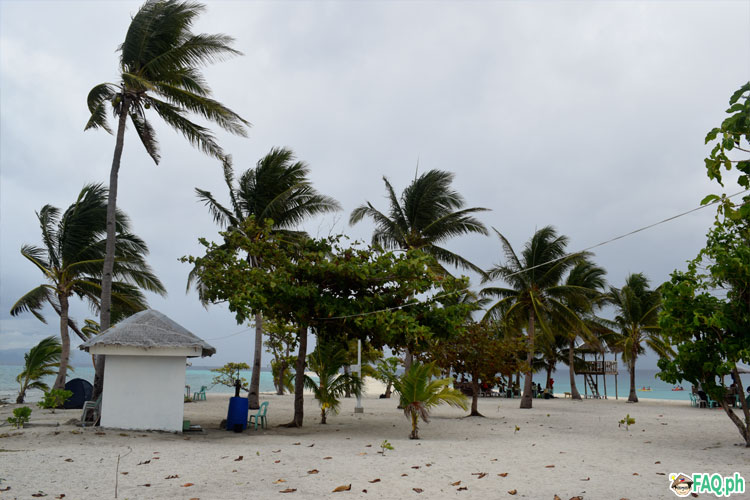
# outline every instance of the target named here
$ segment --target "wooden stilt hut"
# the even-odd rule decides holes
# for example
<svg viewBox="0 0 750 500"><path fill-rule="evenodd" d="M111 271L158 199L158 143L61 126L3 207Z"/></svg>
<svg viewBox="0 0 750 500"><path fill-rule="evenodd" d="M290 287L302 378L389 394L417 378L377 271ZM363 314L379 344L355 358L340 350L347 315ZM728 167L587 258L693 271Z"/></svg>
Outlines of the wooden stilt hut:
<svg viewBox="0 0 750 500"><path fill-rule="evenodd" d="M584 376L584 398L608 398L607 392L606 379L606 375L614 375L615 381L615 396L618 400L617 385L618 368L617 357L617 353L613 352L615 360L606 360L605 355L609 352L604 345L594 345L590 343L584 343L576 349L581 353L583 361L581 368L576 367L576 373ZM600 393L599 376L602 376L603 388L603 395ZM587 362L586 357L587 354L593 356L593 360Z"/></svg>

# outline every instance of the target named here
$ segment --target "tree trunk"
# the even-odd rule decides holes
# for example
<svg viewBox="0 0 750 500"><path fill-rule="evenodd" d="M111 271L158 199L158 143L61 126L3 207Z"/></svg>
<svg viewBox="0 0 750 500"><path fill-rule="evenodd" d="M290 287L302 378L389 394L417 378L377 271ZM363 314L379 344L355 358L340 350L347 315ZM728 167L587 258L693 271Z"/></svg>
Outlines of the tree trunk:
<svg viewBox="0 0 750 500"><path fill-rule="evenodd" d="M528 336L528 347L527 357L528 369L525 375L523 395L521 396L520 408L524 409L528 409L532 408L532 387L533 377L531 368L534 352L534 339L535 317L533 311L529 313L528 330L527 332Z"/></svg>
<svg viewBox="0 0 750 500"><path fill-rule="evenodd" d="M286 360L281 360L279 368L277 386L277 395L284 395L284 383L285 375L287 368L287 364Z"/></svg>
<svg viewBox="0 0 750 500"><path fill-rule="evenodd" d="M345 392L344 397L346 398L350 398L352 397L351 388L348 384L345 387ZM343 367L344 369L344 374L347 378L350 374L350 365L348 364Z"/></svg>
<svg viewBox="0 0 750 500"><path fill-rule="evenodd" d="M321 424L326 424L326 410L323 408L321 408Z"/></svg>
<svg viewBox="0 0 750 500"><path fill-rule="evenodd" d="M57 376L52 389L64 389L66 379L70 353L70 339L68 329L68 320L69 308L68 297L63 294L58 294L58 298L60 306L60 324L61 346L61 356Z"/></svg>
<svg viewBox="0 0 750 500"><path fill-rule="evenodd" d="M551 378L552 366L548 363L547 362L546 371L546 382L545 387L550 390L549 391L551 395L552 392L552 388L550 382Z"/></svg>
<svg viewBox="0 0 750 500"><path fill-rule="evenodd" d="M633 358L629 363L630 387L630 392L628 402L633 403L637 403L638 399L636 391L635 380L635 359Z"/></svg>
<svg viewBox="0 0 750 500"><path fill-rule="evenodd" d="M472 375L472 393L473 391L472 400L471 411L470 416L477 416L482 417L481 413L478 412L478 396L480 388L479 385L479 381L478 376Z"/></svg>
<svg viewBox="0 0 750 500"><path fill-rule="evenodd" d="M409 347L405 347L404 364L404 368L405 372L408 372L413 362L413 355Z"/></svg>
<svg viewBox="0 0 750 500"><path fill-rule="evenodd" d="M303 407L304 400L303 397L305 369L306 365L307 343L308 332L307 331L307 326L301 326L298 333L299 340L298 351L298 355L296 363L294 405L294 414L293 421L285 425L288 427L301 427L303 423L303 418L304 414Z"/></svg>
<svg viewBox="0 0 750 500"><path fill-rule="evenodd" d="M739 372L735 364L732 371L734 375L737 385L741 408L744 415L744 421L737 416L732 408L731 410L726 403L726 398L723 398L722 407L732 421L737 427L741 435L745 441L745 446L750 448L750 410L747 397L746 398Z"/></svg>
<svg viewBox="0 0 750 500"><path fill-rule="evenodd" d="M116 203L118 184L118 177L124 141L124 135L129 107L130 103L126 95L122 95L122 103L117 132L116 142L110 174L108 190L108 198L106 228L106 241L101 288L100 313L100 333L110 328L111 314L111 295L116 242ZM105 362L103 354L97 357L92 400L97 400L103 389L103 378Z"/></svg>
<svg viewBox="0 0 750 500"><path fill-rule="evenodd" d="M574 366L575 356L575 338L570 343L568 358L569 360L570 388L571 386L571 398L575 400L582 400L581 396L577 389L575 379L575 370Z"/></svg>
<svg viewBox="0 0 750 500"><path fill-rule="evenodd" d="M418 415L415 411L411 413L412 427L412 431L410 434L409 438L412 439L419 439L418 430Z"/></svg>
<svg viewBox="0 0 750 500"><path fill-rule="evenodd" d="M16 404L22 404L24 403L25 395L25 389L21 391L20 390L17 397Z"/></svg>
<svg viewBox="0 0 750 500"><path fill-rule="evenodd" d="M385 393L385 398L390 398L392 393L392 382L388 381Z"/></svg>
<svg viewBox="0 0 750 500"><path fill-rule="evenodd" d="M254 356L248 398L249 409L259 409L259 393L260 373L262 348L263 332L262 328L263 320L262 316L259 312L255 317L255 324L256 328L255 337Z"/></svg>

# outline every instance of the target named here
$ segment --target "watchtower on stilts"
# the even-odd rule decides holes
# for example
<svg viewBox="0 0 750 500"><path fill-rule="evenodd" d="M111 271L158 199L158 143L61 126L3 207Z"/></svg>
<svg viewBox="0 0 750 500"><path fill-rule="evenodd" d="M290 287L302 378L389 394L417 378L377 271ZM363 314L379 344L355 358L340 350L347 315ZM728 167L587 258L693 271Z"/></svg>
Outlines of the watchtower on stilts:
<svg viewBox="0 0 750 500"><path fill-rule="evenodd" d="M614 353L615 360L605 360L606 349L584 344L578 348L583 360L582 366L576 368L576 373L584 376L584 398L607 399L606 375L614 375L615 381L615 396L618 400L617 381L618 371L617 352ZM600 392L599 385L599 376L601 376L603 384L603 396ZM586 361L586 355L588 353L594 357L593 361Z"/></svg>

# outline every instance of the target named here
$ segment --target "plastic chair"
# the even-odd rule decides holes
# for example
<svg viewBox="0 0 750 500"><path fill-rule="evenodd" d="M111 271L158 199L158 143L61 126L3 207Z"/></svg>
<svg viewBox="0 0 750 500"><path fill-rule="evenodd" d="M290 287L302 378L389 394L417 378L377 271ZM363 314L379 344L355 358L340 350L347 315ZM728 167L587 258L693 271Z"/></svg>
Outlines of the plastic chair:
<svg viewBox="0 0 750 500"><path fill-rule="evenodd" d="M200 391L194 392L193 396L193 400L195 401L202 400L206 401L206 395L205 390L206 392L206 386L201 386L201 387Z"/></svg>
<svg viewBox="0 0 750 500"><path fill-rule="evenodd" d="M266 401L260 404L260 406L256 414L249 416L248 427L252 424L254 424L254 430L257 430L259 421L262 429L267 428L267 420L266 415L268 406L268 402Z"/></svg>
<svg viewBox="0 0 750 500"><path fill-rule="evenodd" d="M698 406L698 402L695 394L689 393L690 400L691 404L692 407L696 407Z"/></svg>
<svg viewBox="0 0 750 500"><path fill-rule="evenodd" d="M101 416L101 407L102 395L95 401L88 401L84 402L83 409L81 417L81 426L85 428L86 422L86 417L88 413L92 413L93 417L93 425L95 426L98 422Z"/></svg>

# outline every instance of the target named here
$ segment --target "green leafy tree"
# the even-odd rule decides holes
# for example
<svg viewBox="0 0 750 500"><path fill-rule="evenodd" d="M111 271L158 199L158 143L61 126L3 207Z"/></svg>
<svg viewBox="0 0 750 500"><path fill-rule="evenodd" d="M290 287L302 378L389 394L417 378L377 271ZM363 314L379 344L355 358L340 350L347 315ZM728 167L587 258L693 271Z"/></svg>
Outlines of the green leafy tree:
<svg viewBox="0 0 750 500"><path fill-rule="evenodd" d="M722 196L714 225L708 232L706 246L688 266L687 271L674 271L669 282L662 285L663 307L659 320L663 335L677 350L673 358L664 357L657 362L661 371L658 376L667 382L674 383L686 380L696 385L701 384L707 394L719 403L744 440L746 446L750 448L750 411L738 363L750 363L750 335L747 328L750 323L750 196L744 195L742 203L736 204L726 197ZM750 83L745 83L730 99L729 115L720 126L709 132L705 142L717 141L706 163L709 177L721 183L720 168L731 169L734 164L741 173L737 182L744 188L750 187L750 161L729 158L737 152L750 153ZM727 374L734 380L740 415L728 404L728 397L733 395L725 385ZM719 197L713 195L704 199L704 204Z"/></svg>
<svg viewBox="0 0 750 500"><path fill-rule="evenodd" d="M41 401L37 403L39 407L46 409L50 409L51 413L55 413L55 409L61 408L68 399L73 395L73 392L65 389L52 389L45 392Z"/></svg>
<svg viewBox="0 0 750 500"><path fill-rule="evenodd" d="M671 348L661 335L658 323L658 316L661 305L661 292L649 289L649 281L643 273L633 273L626 277L626 284L620 289L610 287L609 302L615 307L616 313L613 324L618 332L617 348L622 352L622 358L628 367L630 378L630 390L628 402L638 402L635 381L635 369L637 357L645 352L644 344L661 356L666 357L672 352Z"/></svg>
<svg viewBox="0 0 750 500"><path fill-rule="evenodd" d="M212 380L213 385L223 385L231 388L235 387L235 381L239 379L242 389L247 390L248 388L248 381L240 375L241 370L249 370L250 368L248 364L243 362L238 363L230 362L219 368L213 369L210 371L215 374Z"/></svg>
<svg viewBox="0 0 750 500"><path fill-rule="evenodd" d="M399 394L400 405L404 410L404 414L411 420L412 429L409 439L419 439L418 428L418 422L420 418L427 424L429 420L430 410L434 407L442 404L446 404L466 410L467 406L466 402L467 398L459 391L450 387L453 382L453 378L433 379L440 371L431 363L414 362L406 373L394 382L395 389Z"/></svg>
<svg viewBox="0 0 750 500"><path fill-rule="evenodd" d="M20 385L20 390L15 403L20 404L24 403L26 391L30 389L38 389L44 391L49 391L49 387L43 380L44 377L54 375L56 372L55 368L59 367L62 351L60 341L54 337L48 337L43 339L35 346L30 349L24 356L24 366L21 372L17 375L16 380Z"/></svg>
<svg viewBox="0 0 750 500"><path fill-rule="evenodd" d="M191 144L212 157L223 160L225 156L210 130L190 120L187 116L192 113L216 124L231 133L245 137L248 123L237 114L211 97L211 91L200 71L200 67L241 53L230 46L234 40L226 35L193 34L191 27L205 8L197 2L172 0L149 0L144 3L132 18L123 43L118 48L120 55L119 81L115 83L101 83L92 88L86 101L91 115L84 129L101 128L112 134L107 121L107 108L111 109L117 120L116 140L109 182L109 194L106 217L106 243L102 282L100 326L103 331L111 326L110 311L112 300L115 260L118 178L127 119L131 120L133 127L151 158L158 164L160 156L155 130L145 117L150 109L171 127L182 134ZM97 364L93 397L97 397L101 391L104 357Z"/></svg>
<svg viewBox="0 0 750 500"><path fill-rule="evenodd" d="M25 424L29 421L32 410L28 407L20 407L13 410L13 416L7 418L7 422L12 424L16 429L23 428Z"/></svg>
<svg viewBox="0 0 750 500"><path fill-rule="evenodd" d="M317 344L316 348L308 357L307 365L318 377L317 381L309 376L305 375L304 383L306 388L312 391L321 408L321 424L326 424L328 413L338 414L340 407L340 400L347 391L360 395L362 391L362 379L345 373L341 374L339 372L347 363L347 351L346 346L335 342L323 341Z"/></svg>
<svg viewBox="0 0 750 500"><path fill-rule="evenodd" d="M243 222L242 230L222 233L225 241L220 245L203 242L207 249L205 257L182 259L198 268L206 301L226 301L239 323L261 311L264 317L297 325L298 350L295 371L295 401L294 420L288 425L301 426L303 414L303 390L308 331L312 329L320 338L362 339L378 349L384 346L403 347L409 338L425 341L431 337L433 331L448 331L466 316L465 307L448 303L447 298L450 294L465 287L467 281L438 275L432 272L434 261L423 252L385 253L356 245L343 247L338 236L317 240L302 238L293 243L273 233L273 221L267 221L260 227L252 217ZM243 255L264 255L260 266L247 262ZM422 301L412 298L424 293Z"/></svg>
<svg viewBox="0 0 750 500"><path fill-rule="evenodd" d="M23 245L20 253L44 274L46 282L29 291L12 306L10 312L12 317L28 311L41 321L46 323L41 311L48 303L60 317L61 357L58 373L53 388L60 389L64 388L69 360L70 350L69 328L73 329L83 341L88 338L76 325L69 316L69 300L74 295L86 301L95 311L99 306L99 298L102 287L102 266L105 256L105 226L107 207L107 190L99 184L89 184L82 189L76 201L61 215L59 209L47 204L37 214L41 229L43 246ZM148 253L147 245L130 231L129 218L119 210L117 228L121 243L118 247L113 274L117 280L112 285L112 298L118 309L136 312L147 308L147 303L140 289L166 295L165 289L146 262L145 257Z"/></svg>
<svg viewBox="0 0 750 500"><path fill-rule="evenodd" d="M558 323L569 325L581 324L581 319L568 305L571 299L582 292L578 287L569 285L563 281L567 271L580 261L588 257L587 253L568 255L566 249L568 238L558 234L553 227L547 226L535 232L518 257L511 245L503 235L496 231L503 247L506 263L495 266L488 271L485 281L504 280L509 287L486 287L480 292L484 296L498 299L487 311L485 319L493 318L503 321L509 329L518 331L526 325L527 361L523 393L520 404L521 408L532 408L532 365L536 349L537 325L548 338L555 338L551 324Z"/></svg>
<svg viewBox="0 0 750 500"><path fill-rule="evenodd" d="M265 326L267 338L264 342L267 351L271 353L273 357L271 364L274 381L278 395L283 395L286 388L293 393L293 385L291 390L288 385L289 377L289 368L294 366L297 357L291 354L297 345L296 326L290 323L275 321L265 321Z"/></svg>
<svg viewBox="0 0 750 500"><path fill-rule="evenodd" d="M375 373L374 377L378 380L386 384L386 390L384 394L385 398L391 398L393 382L398 377L397 370L401 360L395 357L389 357L384 359L379 360L375 367Z"/></svg>
<svg viewBox="0 0 750 500"><path fill-rule="evenodd" d="M224 177L230 200L230 207L225 207L208 191L196 188L197 197L205 203L217 224L222 228L238 231L243 221L252 216L261 224L268 220L273 221L273 229L277 234L292 237L300 237L304 234L293 229L309 217L341 209L338 202L317 192L309 180L309 166L303 162L296 161L292 151L285 148L275 148L257 162L256 168L246 170L235 183L234 171L228 157L224 162ZM250 389L248 396L250 408L259 408L260 369L263 337L263 317L259 312L254 319L256 332ZM258 266L262 256L247 254L248 263ZM200 285L195 270L189 277L188 288L192 282L197 283L200 294Z"/></svg>
<svg viewBox="0 0 750 500"><path fill-rule="evenodd" d="M372 245L388 250L419 250L427 253L435 258L437 263L468 269L483 274L482 270L461 256L446 249L443 245L446 241L454 237L474 233L488 235L487 229L473 214L489 210L485 208L464 208L465 202L463 197L450 187L455 174L433 169L416 178L407 186L399 198L387 178L383 178L386 188L389 206L386 212L381 212L369 202L357 208L351 213L349 222L351 226L366 218L372 219L375 224L372 240ZM405 366L408 370L416 344L411 341L406 347ZM437 266L441 272L446 272L441 266Z"/></svg>
<svg viewBox="0 0 750 500"><path fill-rule="evenodd" d="M435 361L435 365L445 369L451 370L458 375L467 374L471 377L472 385L472 399L470 416L482 416L478 410L478 396L480 392L480 385L483 381L494 385L496 374L500 373L507 377L525 368L525 347L521 339L516 336L504 335L498 323L489 321L480 323L472 322L457 330L455 335L445 340L438 341L430 351Z"/></svg>

